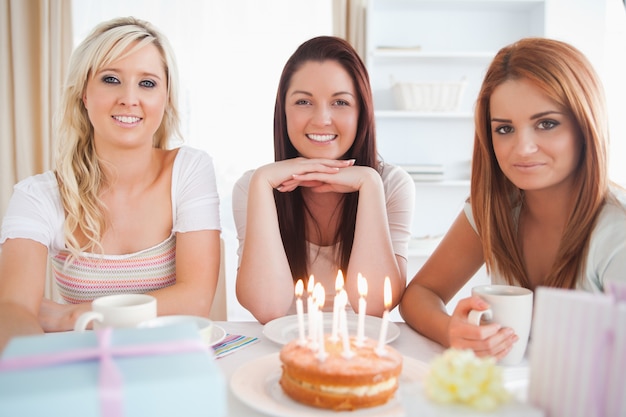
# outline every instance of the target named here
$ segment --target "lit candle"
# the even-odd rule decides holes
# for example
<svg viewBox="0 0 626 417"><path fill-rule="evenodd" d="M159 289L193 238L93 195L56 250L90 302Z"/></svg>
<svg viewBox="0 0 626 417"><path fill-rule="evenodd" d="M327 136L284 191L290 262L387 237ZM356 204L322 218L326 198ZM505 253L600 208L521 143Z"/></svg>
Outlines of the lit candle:
<svg viewBox="0 0 626 417"><path fill-rule="evenodd" d="M317 356L319 361L322 362L325 360L328 355L325 350L324 331L323 308L325 301L325 290L323 286L319 283L317 283L314 290L315 294L315 302L317 310L318 318L317 322L318 332L319 347Z"/></svg>
<svg viewBox="0 0 626 417"><path fill-rule="evenodd" d="M350 342L347 325L346 305L348 300L346 291L342 289L338 295L339 326L340 330L339 331L341 335L343 343L343 349L342 356L347 359L348 359L354 356L354 354L351 350L350 346Z"/></svg>
<svg viewBox="0 0 626 417"><path fill-rule="evenodd" d="M316 349L316 343L315 320L316 316L314 303L313 300L314 289L315 283L314 276L311 274L307 283L307 295L308 293L307 302L308 331L309 342L310 340L309 346L312 350Z"/></svg>
<svg viewBox="0 0 626 417"><path fill-rule="evenodd" d="M379 356L386 356L385 344L387 333L389 311L389 307L391 306L392 295L391 294L391 286L389 277L385 277L384 284L384 302L385 310L383 314L378 343L377 347L376 352Z"/></svg>
<svg viewBox="0 0 626 417"><path fill-rule="evenodd" d="M302 297L304 289L304 285L302 279L299 279L296 284L295 288L296 304L297 316L298 320L299 336L298 344L302 345L306 344L305 332L304 327L304 321L303 304Z"/></svg>
<svg viewBox="0 0 626 417"><path fill-rule="evenodd" d="M336 342L339 340L338 334L339 320L338 297L341 290L343 290L344 284L344 280L343 275L341 270L339 270L336 279L335 284L336 294L334 298L332 320L332 330L330 338L331 341Z"/></svg>
<svg viewBox="0 0 626 417"><path fill-rule="evenodd" d="M357 279L358 291L360 296L358 306L358 320L357 335L355 343L358 346L362 346L365 340L364 331L364 325L366 310L366 301L365 297L367 296L368 288L367 280L359 273Z"/></svg>

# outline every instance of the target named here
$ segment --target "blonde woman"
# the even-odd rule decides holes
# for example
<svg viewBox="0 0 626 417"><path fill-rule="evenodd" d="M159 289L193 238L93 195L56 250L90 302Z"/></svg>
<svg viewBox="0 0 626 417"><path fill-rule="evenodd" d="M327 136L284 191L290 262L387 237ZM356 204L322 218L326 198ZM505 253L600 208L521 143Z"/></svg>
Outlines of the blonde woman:
<svg viewBox="0 0 626 417"><path fill-rule="evenodd" d="M73 53L63 94L57 138L59 149L55 170L28 178L17 184L2 225L0 263L0 350L13 335L70 330L78 316L89 308L94 297L118 293L149 293L157 298L158 314L188 314L208 316L216 288L219 266L219 203L212 160L208 154L186 147L167 149L168 141L179 133L177 97L179 87L174 56L166 38L147 22L132 18L118 18L98 25ZM48 259L52 266L55 283L64 302L58 303L43 298Z"/></svg>
<svg viewBox="0 0 626 417"><path fill-rule="evenodd" d="M487 306L477 296L461 300L450 317L444 306L485 262L493 283L516 285L531 289L546 286L601 292L609 280L626 280L626 195L622 189L612 185L607 177L608 126L602 86L590 63L580 51L563 42L541 38L528 38L501 49L488 69L477 100L475 114L475 132L470 199L436 250L409 284L400 305L401 313L406 322L421 333L445 346L473 349L479 355L505 356L518 338L512 330L495 324L472 326L466 321L470 309L484 310Z"/></svg>

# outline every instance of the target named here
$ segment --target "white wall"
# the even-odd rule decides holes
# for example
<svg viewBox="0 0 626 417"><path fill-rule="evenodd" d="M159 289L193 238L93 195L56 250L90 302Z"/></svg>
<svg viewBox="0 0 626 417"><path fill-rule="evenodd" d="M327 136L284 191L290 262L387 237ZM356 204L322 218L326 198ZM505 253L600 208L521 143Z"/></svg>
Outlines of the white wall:
<svg viewBox="0 0 626 417"><path fill-rule="evenodd" d="M609 169L611 178L626 186L626 123L624 123L624 109L626 109L626 52L626 14L623 0L548 0L546 14L547 36L563 40L572 44L583 52L590 60L601 77L607 95L610 135L611 139Z"/></svg>
<svg viewBox="0 0 626 417"><path fill-rule="evenodd" d="M608 0L606 12L606 27L604 47L604 61L600 71L605 83L609 113L611 142L610 157L610 171L612 179L626 187L626 122L623 117L626 105L626 8L622 0Z"/></svg>

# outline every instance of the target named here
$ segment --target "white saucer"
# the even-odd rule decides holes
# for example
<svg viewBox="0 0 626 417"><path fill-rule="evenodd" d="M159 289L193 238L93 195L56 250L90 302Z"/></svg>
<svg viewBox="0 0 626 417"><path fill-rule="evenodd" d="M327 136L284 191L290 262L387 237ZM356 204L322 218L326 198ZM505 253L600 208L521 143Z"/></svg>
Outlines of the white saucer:
<svg viewBox="0 0 626 417"><path fill-rule="evenodd" d="M168 315L164 316L160 316L140 323L137 327L143 327L152 328L191 322L195 323L204 342L210 346L212 346L220 342L225 338L226 334L225 330L219 326L215 325L210 319L201 316L185 315ZM204 334L209 328L210 330L210 334Z"/></svg>
<svg viewBox="0 0 626 417"><path fill-rule="evenodd" d="M291 315L272 320L264 325L263 332L264 336L276 343L283 345L299 337L299 333L297 315ZM366 337L374 340L378 340L382 319L374 316L365 316L364 325L364 333ZM389 343L395 340L400 334L400 328L394 322L388 322L387 337L385 342ZM348 327L348 331L351 336L356 336L358 321L358 314L347 314ZM332 312L324 312L324 323L325 333L330 333L332 330ZM305 317L305 328L306 326L306 315Z"/></svg>
<svg viewBox="0 0 626 417"><path fill-rule="evenodd" d="M226 336L226 331L221 327L215 324L213 324L211 331L211 336L208 343L211 347L218 344L224 340Z"/></svg>

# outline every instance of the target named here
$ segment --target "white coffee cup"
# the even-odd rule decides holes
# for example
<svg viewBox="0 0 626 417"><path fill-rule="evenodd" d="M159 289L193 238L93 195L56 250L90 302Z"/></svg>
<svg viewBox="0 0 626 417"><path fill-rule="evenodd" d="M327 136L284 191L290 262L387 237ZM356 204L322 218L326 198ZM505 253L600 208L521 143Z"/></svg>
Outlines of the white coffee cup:
<svg viewBox="0 0 626 417"><path fill-rule="evenodd" d="M489 304L489 308L483 311L471 310L468 316L468 322L474 325L479 325L483 322L489 323L493 322L512 329L518 337L518 341L514 343L511 350L504 358L500 359L499 364L506 365L515 365L520 363L524 357L528 342L531 327L533 303L533 292L527 288L505 285L483 285L472 288L472 295L477 295Z"/></svg>
<svg viewBox="0 0 626 417"><path fill-rule="evenodd" d="M213 322L209 319L201 316L185 315L168 315L157 317L140 323L137 327L144 328L150 328L174 325L184 323L190 323L195 325L202 340L208 345L212 345Z"/></svg>
<svg viewBox="0 0 626 417"><path fill-rule="evenodd" d="M157 303L155 297L145 294L119 294L100 297L95 299L92 303L92 310L81 314L75 323L74 328L75 331L84 331L92 321L94 329L106 327L126 328L131 327L135 327L141 322L157 317Z"/></svg>

